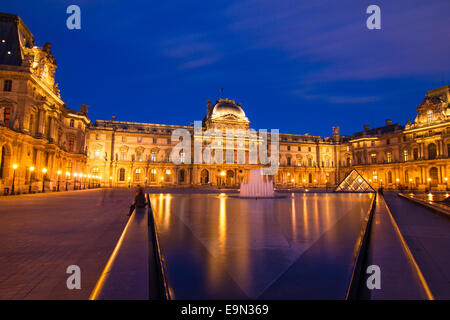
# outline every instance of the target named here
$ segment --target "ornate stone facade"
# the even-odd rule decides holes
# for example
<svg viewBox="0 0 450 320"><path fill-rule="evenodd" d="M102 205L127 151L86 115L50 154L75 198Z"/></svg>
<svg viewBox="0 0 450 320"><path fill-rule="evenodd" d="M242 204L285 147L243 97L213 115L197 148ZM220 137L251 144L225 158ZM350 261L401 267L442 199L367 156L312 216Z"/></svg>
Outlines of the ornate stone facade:
<svg viewBox="0 0 450 320"><path fill-rule="evenodd" d="M57 65L50 48L50 44L46 43L43 48L35 46L33 36L17 15L0 14L0 119L0 187L3 192L5 188L12 192L13 178L16 193L42 190L42 185L46 190L57 188L57 180L65 186L66 181L73 187L72 172L84 171L86 163L85 144L85 134L90 123L87 106L82 106L81 112L67 108L64 102L60 99L59 91L54 79L54 73Z"/></svg>

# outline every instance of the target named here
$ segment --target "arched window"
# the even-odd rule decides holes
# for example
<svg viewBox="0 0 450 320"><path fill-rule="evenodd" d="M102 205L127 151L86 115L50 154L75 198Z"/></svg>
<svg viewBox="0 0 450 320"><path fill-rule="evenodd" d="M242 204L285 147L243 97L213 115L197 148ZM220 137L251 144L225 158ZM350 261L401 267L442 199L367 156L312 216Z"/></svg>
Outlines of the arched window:
<svg viewBox="0 0 450 320"><path fill-rule="evenodd" d="M124 168L120 168L119 171L119 181L125 181L125 170Z"/></svg>
<svg viewBox="0 0 450 320"><path fill-rule="evenodd" d="M418 148L414 148L413 151L413 158L414 160L418 160L419 158L419 150Z"/></svg>
<svg viewBox="0 0 450 320"><path fill-rule="evenodd" d="M140 181L141 175L141 169L139 168L138 167L135 171L135 181Z"/></svg>
<svg viewBox="0 0 450 320"><path fill-rule="evenodd" d="M74 125L74 121L72 118L70 121L70 127L72 127L73 129Z"/></svg>
<svg viewBox="0 0 450 320"><path fill-rule="evenodd" d="M346 164L348 168L349 167L351 166L351 159L349 156L346 160Z"/></svg>
<svg viewBox="0 0 450 320"><path fill-rule="evenodd" d="M311 183L312 183L312 175L310 172L308 175L308 182Z"/></svg>

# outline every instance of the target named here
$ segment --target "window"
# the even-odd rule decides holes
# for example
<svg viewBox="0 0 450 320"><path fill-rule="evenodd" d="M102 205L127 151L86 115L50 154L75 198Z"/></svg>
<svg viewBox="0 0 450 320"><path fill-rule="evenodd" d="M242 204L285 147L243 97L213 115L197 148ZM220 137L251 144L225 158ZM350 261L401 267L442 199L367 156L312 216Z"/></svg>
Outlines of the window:
<svg viewBox="0 0 450 320"><path fill-rule="evenodd" d="M142 161L142 153L139 149L137 152L136 150L136 161Z"/></svg>
<svg viewBox="0 0 450 320"><path fill-rule="evenodd" d="M433 121L433 111L431 110L430 109L427 113L427 122L429 123Z"/></svg>
<svg viewBox="0 0 450 320"><path fill-rule="evenodd" d="M98 134L96 134L95 137L96 140L100 140L100 135Z"/></svg>
<svg viewBox="0 0 450 320"><path fill-rule="evenodd" d="M414 148L413 151L413 158L414 160L418 160L419 156L419 150L418 148Z"/></svg>
<svg viewBox="0 0 450 320"><path fill-rule="evenodd" d="M377 157L376 153L372 153L371 156L371 160L373 164L375 164L377 160L377 158L375 157Z"/></svg>
<svg viewBox="0 0 450 320"><path fill-rule="evenodd" d="M124 150L123 149L120 153L120 159L121 161L125 161L127 157L127 152Z"/></svg>
<svg viewBox="0 0 450 320"><path fill-rule="evenodd" d="M74 137L73 135L69 135L68 138L68 150L69 152L73 152L74 150Z"/></svg>
<svg viewBox="0 0 450 320"><path fill-rule="evenodd" d="M157 160L156 156L156 152L154 151L152 151L151 154L151 160L152 162L156 162Z"/></svg>
<svg viewBox="0 0 450 320"><path fill-rule="evenodd" d="M94 152L94 159L100 159L100 150L96 149Z"/></svg>
<svg viewBox="0 0 450 320"><path fill-rule="evenodd" d="M372 176L373 181L377 181L378 175L377 177L377 172L378 171L374 170L373 169Z"/></svg>
<svg viewBox="0 0 450 320"><path fill-rule="evenodd" d="M157 144L157 139L155 138L153 138L153 144Z"/></svg>
<svg viewBox="0 0 450 320"><path fill-rule="evenodd" d="M74 121L72 118L70 121L70 127L72 127L73 129L74 125Z"/></svg>
<svg viewBox="0 0 450 320"><path fill-rule="evenodd" d="M291 157L287 157L287 165L290 166L291 166Z"/></svg>
<svg viewBox="0 0 450 320"><path fill-rule="evenodd" d="M171 170L169 169L167 169L165 173L165 182L170 182L171 180Z"/></svg>
<svg viewBox="0 0 450 320"><path fill-rule="evenodd" d="M185 153L183 150L180 154L180 161L181 163L185 163Z"/></svg>
<svg viewBox="0 0 450 320"><path fill-rule="evenodd" d="M372 140L371 142L371 146L375 146L375 141Z"/></svg>
<svg viewBox="0 0 450 320"><path fill-rule="evenodd" d="M312 158L308 158L308 166L311 167L312 167Z"/></svg>
<svg viewBox="0 0 450 320"><path fill-rule="evenodd" d="M10 122L10 117L11 109L10 107L6 107L4 110L4 122L5 126L9 126Z"/></svg>
<svg viewBox="0 0 450 320"><path fill-rule="evenodd" d="M138 143L141 143L142 141L142 137L138 137L137 140Z"/></svg>
<svg viewBox="0 0 450 320"><path fill-rule="evenodd" d="M155 182L156 180L156 169L151 169L150 174L150 181Z"/></svg>
<svg viewBox="0 0 450 320"><path fill-rule="evenodd" d="M289 145L288 147L287 145L287 150L290 151L291 150Z"/></svg>
<svg viewBox="0 0 450 320"><path fill-rule="evenodd" d="M135 170L135 181L140 181L141 173L141 169L139 168Z"/></svg>
<svg viewBox="0 0 450 320"><path fill-rule="evenodd" d="M392 175L391 171L388 171L388 183L392 183Z"/></svg>
<svg viewBox="0 0 450 320"><path fill-rule="evenodd" d="M3 92L4 91L11 92L12 90L12 80L4 80Z"/></svg>
<svg viewBox="0 0 450 320"><path fill-rule="evenodd" d="M390 143L390 139L387 139L386 142L387 145L391 144Z"/></svg>
<svg viewBox="0 0 450 320"><path fill-rule="evenodd" d="M437 149L436 144L432 143L431 142L428 146L428 159L436 159L437 155Z"/></svg>
<svg viewBox="0 0 450 320"><path fill-rule="evenodd" d="M126 137L124 136L122 136L122 142L126 142Z"/></svg>
<svg viewBox="0 0 450 320"><path fill-rule="evenodd" d="M123 168L122 167L119 171L119 181L125 181L125 169Z"/></svg>
<svg viewBox="0 0 450 320"><path fill-rule="evenodd" d="M408 152L409 151L405 150L403 152L403 159L405 162L408 161Z"/></svg>
<svg viewBox="0 0 450 320"><path fill-rule="evenodd" d="M391 152L387 152L387 162L390 163L392 162L392 153Z"/></svg>
<svg viewBox="0 0 450 320"><path fill-rule="evenodd" d="M311 152L311 147L308 147L308 152Z"/></svg>

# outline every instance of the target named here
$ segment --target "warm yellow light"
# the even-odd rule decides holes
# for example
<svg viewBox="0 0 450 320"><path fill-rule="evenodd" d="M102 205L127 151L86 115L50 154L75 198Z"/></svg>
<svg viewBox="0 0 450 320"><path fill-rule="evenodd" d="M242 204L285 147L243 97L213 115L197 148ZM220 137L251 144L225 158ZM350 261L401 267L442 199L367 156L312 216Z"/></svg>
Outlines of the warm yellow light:
<svg viewBox="0 0 450 320"><path fill-rule="evenodd" d="M46 167L45 169L44 167L42 170L43 173L46 173L47 171Z"/></svg>
<svg viewBox="0 0 450 320"><path fill-rule="evenodd" d="M448 181L448 178L446 177L443 179L446 181Z"/></svg>
<svg viewBox="0 0 450 320"><path fill-rule="evenodd" d="M70 177L70 172L66 171L65 175L68 177L69 175Z"/></svg>
<svg viewBox="0 0 450 320"><path fill-rule="evenodd" d="M414 180L411 178L408 180L411 182Z"/></svg>
<svg viewBox="0 0 450 320"><path fill-rule="evenodd" d="M61 175L62 172L59 170L57 172L58 175Z"/></svg>
<svg viewBox="0 0 450 320"><path fill-rule="evenodd" d="M108 178L111 180L114 178L111 176Z"/></svg>
<svg viewBox="0 0 450 320"><path fill-rule="evenodd" d="M102 176L97 177L100 179L102 179Z"/></svg>
<svg viewBox="0 0 450 320"><path fill-rule="evenodd" d="M401 180L398 178L395 180L398 182Z"/></svg>
<svg viewBox="0 0 450 320"><path fill-rule="evenodd" d="M18 165L17 164L13 164L13 166L12 166L14 170L18 168Z"/></svg>
<svg viewBox="0 0 450 320"><path fill-rule="evenodd" d="M306 179L303 179L303 182L306 182Z"/></svg>
<svg viewBox="0 0 450 320"><path fill-rule="evenodd" d="M164 178L162 177L160 178L161 182Z"/></svg>
<svg viewBox="0 0 450 320"><path fill-rule="evenodd" d="M372 182L371 178L370 180L369 178L369 182Z"/></svg>
<svg viewBox="0 0 450 320"><path fill-rule="evenodd" d="M171 174L171 170L169 168L167 171L166 169L166 174L170 174L169 175Z"/></svg>
<svg viewBox="0 0 450 320"><path fill-rule="evenodd" d="M290 176L290 173L288 171L287 176Z"/></svg>
<svg viewBox="0 0 450 320"><path fill-rule="evenodd" d="M431 178L426 179L429 181L431 181Z"/></svg>
<svg viewBox="0 0 450 320"><path fill-rule="evenodd" d="M91 178L91 176L92 175L88 174L88 178Z"/></svg>
<svg viewBox="0 0 450 320"><path fill-rule="evenodd" d="M220 175L221 173L221 176L225 176L226 175L225 171L221 171Z"/></svg>
<svg viewBox="0 0 450 320"><path fill-rule="evenodd" d="M128 177L128 180L131 180L131 177Z"/></svg>
<svg viewBox="0 0 450 320"><path fill-rule="evenodd" d="M74 173L74 177L77 177L77 173Z"/></svg>
<svg viewBox="0 0 450 320"><path fill-rule="evenodd" d="M296 181L293 179L291 179L291 182L294 183Z"/></svg>
<svg viewBox="0 0 450 320"><path fill-rule="evenodd" d="M29 169L31 172L35 170L35 169L32 165Z"/></svg>

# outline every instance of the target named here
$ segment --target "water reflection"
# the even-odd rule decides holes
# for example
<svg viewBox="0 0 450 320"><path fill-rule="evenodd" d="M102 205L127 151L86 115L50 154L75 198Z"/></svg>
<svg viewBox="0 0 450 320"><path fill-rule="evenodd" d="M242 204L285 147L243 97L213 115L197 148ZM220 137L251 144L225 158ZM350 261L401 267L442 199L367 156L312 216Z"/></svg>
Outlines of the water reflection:
<svg viewBox="0 0 450 320"><path fill-rule="evenodd" d="M369 200L368 196L361 197L349 194L311 194L298 194L282 199L242 199L224 194L167 194L151 195L161 248L167 271L169 286L174 292L174 296L179 299L228 298L256 298L264 292L307 250L344 216L350 214L359 220L361 210L367 211ZM337 236L329 237L325 244L327 253L343 250L342 241L337 240ZM340 257L339 252L332 255Z"/></svg>

